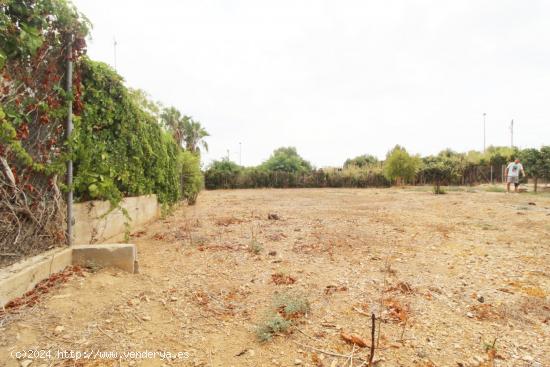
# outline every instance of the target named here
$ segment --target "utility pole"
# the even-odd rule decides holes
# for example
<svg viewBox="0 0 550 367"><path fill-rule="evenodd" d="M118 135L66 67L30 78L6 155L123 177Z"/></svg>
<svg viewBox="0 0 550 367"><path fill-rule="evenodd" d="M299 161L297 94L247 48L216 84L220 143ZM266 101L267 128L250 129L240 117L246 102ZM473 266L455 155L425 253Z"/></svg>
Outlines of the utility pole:
<svg viewBox="0 0 550 367"><path fill-rule="evenodd" d="M483 151L485 154L486 150L486 114L484 111L483 116Z"/></svg>
<svg viewBox="0 0 550 367"><path fill-rule="evenodd" d="M73 191L72 187L73 179L73 163L71 157L67 162L67 169L66 182L68 190L66 199L67 211L66 215L67 227L67 243L70 247L73 243ZM72 79L73 75L72 52L72 46L73 38L71 34L68 38L67 51L66 79L66 83L65 87L67 95L72 97ZM72 98L68 98L67 107L66 127L65 136L66 141L68 143L73 129L72 114ZM70 143L68 144L69 152L71 149Z"/></svg>
<svg viewBox="0 0 550 367"><path fill-rule="evenodd" d="M242 165L242 144L243 143L239 142L239 165L243 166Z"/></svg>
<svg viewBox="0 0 550 367"><path fill-rule="evenodd" d="M113 38L114 42L113 40L114 54L114 64L115 72L117 69L117 49L116 51L117 43L116 38Z"/></svg>
<svg viewBox="0 0 550 367"><path fill-rule="evenodd" d="M514 146L514 139L513 141L514 135L514 121L512 118L510 126L511 140L511 148L515 147Z"/></svg>

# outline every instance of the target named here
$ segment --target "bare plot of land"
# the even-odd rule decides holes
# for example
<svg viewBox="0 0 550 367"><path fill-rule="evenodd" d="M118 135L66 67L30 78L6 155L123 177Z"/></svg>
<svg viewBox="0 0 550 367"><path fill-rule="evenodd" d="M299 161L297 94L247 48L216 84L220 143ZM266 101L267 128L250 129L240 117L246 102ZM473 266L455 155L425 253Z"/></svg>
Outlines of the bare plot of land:
<svg viewBox="0 0 550 367"><path fill-rule="evenodd" d="M186 207L134 234L131 242L138 244L141 274L131 275L108 268L73 278L18 315L6 316L0 329L0 360L13 367L21 363L10 357L10 352L35 348L54 351L163 351L188 353L188 358L164 360L158 357L138 360L113 359L79 360L75 365L204 366L366 366L369 352L372 313L382 320L376 336L375 360L378 366L493 366L550 366L550 197L464 191L435 196L427 192L403 189L298 189L290 190L248 190L203 192L196 207ZM63 365L60 361L36 360L31 366Z"/></svg>

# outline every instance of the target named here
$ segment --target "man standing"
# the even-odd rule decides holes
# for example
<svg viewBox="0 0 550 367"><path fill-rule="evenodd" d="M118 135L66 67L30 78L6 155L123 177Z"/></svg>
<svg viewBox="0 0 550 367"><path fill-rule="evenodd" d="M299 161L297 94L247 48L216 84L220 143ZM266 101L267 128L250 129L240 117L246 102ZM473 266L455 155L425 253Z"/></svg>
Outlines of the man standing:
<svg viewBox="0 0 550 367"><path fill-rule="evenodd" d="M522 165L519 159L515 159L515 161L508 164L505 171L505 176L507 184L507 192L510 193L510 184L513 183L515 188L514 190L517 194L519 183L519 177L520 171L525 178L525 173Z"/></svg>

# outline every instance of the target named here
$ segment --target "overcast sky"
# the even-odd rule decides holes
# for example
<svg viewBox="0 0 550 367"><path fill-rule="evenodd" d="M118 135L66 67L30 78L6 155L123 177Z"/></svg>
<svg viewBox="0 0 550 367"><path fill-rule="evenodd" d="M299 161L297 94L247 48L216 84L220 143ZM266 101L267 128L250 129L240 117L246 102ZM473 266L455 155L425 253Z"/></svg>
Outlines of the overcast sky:
<svg viewBox="0 0 550 367"><path fill-rule="evenodd" d="M239 161L239 143L242 143L242 164L247 165L259 164L276 148L282 146L295 146L300 154L318 167L341 165L346 158L367 153L383 157L394 144L404 145L410 152L426 155L448 148L463 151L483 148L483 112L487 113L487 145L510 145L510 120L515 122L514 145L528 147L550 143L550 1L522 0L384 1L220 0L171 1L103 0L72 0L94 25L88 53L92 58L114 65L113 38L117 40L117 69L130 87L144 89L156 100L174 107L202 122L212 136L208 138L210 152L204 156L206 162L226 156L229 149L232 160Z"/></svg>

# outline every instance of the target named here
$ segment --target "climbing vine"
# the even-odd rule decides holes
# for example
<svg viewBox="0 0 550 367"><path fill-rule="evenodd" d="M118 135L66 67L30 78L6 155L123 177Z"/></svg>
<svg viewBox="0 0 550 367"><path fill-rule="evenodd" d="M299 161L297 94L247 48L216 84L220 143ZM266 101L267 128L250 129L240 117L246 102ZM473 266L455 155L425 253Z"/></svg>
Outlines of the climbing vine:
<svg viewBox="0 0 550 367"><path fill-rule="evenodd" d="M61 179L64 173L65 152L64 143L66 105L73 102L76 115L81 109L79 76L76 72L74 82L76 93L68 97L62 88L65 81L65 67L67 58L77 61L86 51L85 39L89 26L88 21L72 6L62 0L2 0L0 4L0 204L0 265L14 262L21 256L29 255L64 243L63 208L61 204ZM67 44L72 41L72 54L67 53Z"/></svg>
<svg viewBox="0 0 550 367"><path fill-rule="evenodd" d="M161 203L170 204L179 200L182 195L180 187L181 161L178 157L181 151L171 135L160 126L155 117L144 109L125 86L121 77L108 65L85 58L81 62L83 82L83 90L82 99L84 103L83 114L75 120L74 151L75 178L74 187L77 200L108 199L114 206L124 197L155 193Z"/></svg>

